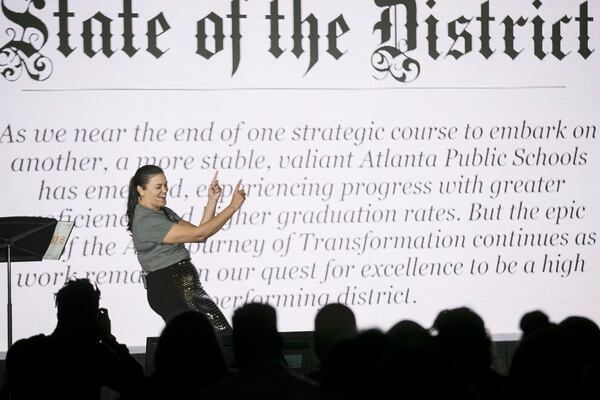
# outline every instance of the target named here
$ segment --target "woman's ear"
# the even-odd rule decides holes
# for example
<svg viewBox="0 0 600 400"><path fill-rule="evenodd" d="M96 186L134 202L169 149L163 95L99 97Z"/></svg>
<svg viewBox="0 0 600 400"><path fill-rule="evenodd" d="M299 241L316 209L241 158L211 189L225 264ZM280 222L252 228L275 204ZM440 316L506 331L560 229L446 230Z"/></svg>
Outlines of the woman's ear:
<svg viewBox="0 0 600 400"><path fill-rule="evenodd" d="M141 197L143 195L144 189L143 190L142 186L138 185L136 186L136 190L139 196Z"/></svg>

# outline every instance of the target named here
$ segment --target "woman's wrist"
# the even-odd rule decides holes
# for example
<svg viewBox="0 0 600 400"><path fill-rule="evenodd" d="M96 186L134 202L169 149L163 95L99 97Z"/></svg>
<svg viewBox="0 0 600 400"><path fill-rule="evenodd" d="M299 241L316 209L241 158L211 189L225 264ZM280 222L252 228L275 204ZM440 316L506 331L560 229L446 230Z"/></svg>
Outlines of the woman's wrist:
<svg viewBox="0 0 600 400"><path fill-rule="evenodd" d="M238 208L237 208L232 204L231 203L224 209L228 209L232 214L236 212Z"/></svg>

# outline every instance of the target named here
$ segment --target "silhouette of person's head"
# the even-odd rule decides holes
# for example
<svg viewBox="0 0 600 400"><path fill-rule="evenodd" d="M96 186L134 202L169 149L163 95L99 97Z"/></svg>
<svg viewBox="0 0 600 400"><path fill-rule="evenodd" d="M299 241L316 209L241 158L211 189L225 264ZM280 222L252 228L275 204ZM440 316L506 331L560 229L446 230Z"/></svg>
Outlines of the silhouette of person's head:
<svg viewBox="0 0 600 400"><path fill-rule="evenodd" d="M322 389L327 398L377 398L389 393L390 387L396 384L393 380L396 370L391 339L380 331L374 329L362 332L353 338L341 341L333 348L323 363Z"/></svg>
<svg viewBox="0 0 600 400"><path fill-rule="evenodd" d="M522 332L522 340L528 336L532 333L538 330L551 326L549 318L545 313L539 310L535 310L527 313L523 315L520 321L519 325Z"/></svg>
<svg viewBox="0 0 600 400"><path fill-rule="evenodd" d="M342 340L354 337L357 333L357 328L354 314L351 309L344 305L339 303L333 303L325 306L316 314L314 326L314 350L318 360L323 361L334 345Z"/></svg>
<svg viewBox="0 0 600 400"><path fill-rule="evenodd" d="M396 350L402 352L411 349L421 349L431 347L432 343L432 338L428 330L424 328L419 324L413 321L407 320L402 320L394 325L388 332L388 335L394 343Z"/></svg>
<svg viewBox="0 0 600 400"><path fill-rule="evenodd" d="M576 316L569 316L558 324L559 328L573 339L579 350L581 361L586 364L593 360L600 358L600 329L596 323L586 317Z"/></svg>
<svg viewBox="0 0 600 400"><path fill-rule="evenodd" d="M55 302L57 309L57 330L64 333L68 332L83 337L92 338L96 336L98 325L100 291L87 279L75 279L67 282L55 295Z"/></svg>
<svg viewBox="0 0 600 400"><path fill-rule="evenodd" d="M475 396L469 388L466 380L461 373L457 374L442 361L438 344L431 335L429 331L416 322L408 320L404 320L395 324L387 333L394 345L395 367L397 371L394 381L401 398L414 399L412 398L435 399L447 398L452 399L471 399Z"/></svg>
<svg viewBox="0 0 600 400"><path fill-rule="evenodd" d="M523 340L515 352L509 375L509 381L511 392L511 397L518 400L523 399L567 399L576 398L578 376L580 371L578 360L577 349L572 339L555 325L535 331Z"/></svg>
<svg viewBox="0 0 600 400"><path fill-rule="evenodd" d="M161 334L157 346L155 357L155 369L157 374L168 379L175 379L193 384L195 390L216 382L227 375L228 371L220 343L209 320L201 313L194 311L190 311L181 314L171 319Z"/></svg>
<svg viewBox="0 0 600 400"><path fill-rule="evenodd" d="M7 369L11 370L10 389L15 399L100 399L101 386L106 386L119 393L123 393L130 389L133 383L144 375L140 364L130 355L126 347L120 344L110 332L110 321L106 310L99 308L100 291L87 279L75 279L67 282L55 295L58 322L55 331L49 336L43 334L20 340L12 346L7 355Z"/></svg>
<svg viewBox="0 0 600 400"><path fill-rule="evenodd" d="M481 317L472 310L465 307L448 310L445 310L439 313L434 322L433 329L437 331L436 340L455 365L462 368L465 372L470 373L475 371L489 368L491 365L491 340L485 328L484 322Z"/></svg>
<svg viewBox="0 0 600 400"><path fill-rule="evenodd" d="M282 340L277 330L276 310L270 305L258 303L249 303L239 308L234 312L232 320L233 324L233 332L232 337L236 364L240 370L248 369L261 363L280 362L282 359Z"/></svg>

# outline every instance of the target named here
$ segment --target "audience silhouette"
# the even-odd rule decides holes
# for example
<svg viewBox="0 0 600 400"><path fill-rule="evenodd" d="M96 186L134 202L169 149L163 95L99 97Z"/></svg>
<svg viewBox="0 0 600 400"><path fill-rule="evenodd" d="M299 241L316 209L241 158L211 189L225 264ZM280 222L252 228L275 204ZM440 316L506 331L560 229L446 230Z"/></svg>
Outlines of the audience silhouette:
<svg viewBox="0 0 600 400"><path fill-rule="evenodd" d="M142 368L112 334L107 312L99 307L100 292L87 279L69 281L56 295L58 325L51 335L39 335L16 342L6 355L7 379L3 399L100 399L100 386L106 386L122 394L121 400L196 399L266 399L358 399L373 398L491 400L559 399L588 400L600 398L600 327L585 317L571 316L556 324L541 310L532 311L521 316L520 325L523 335L514 355L507 378L501 375L492 368L491 339L480 316L467 307L445 310L438 314L430 330L411 320L401 320L386 333L375 329L358 332L355 317L351 309L342 304L328 304L316 314L313 347L321 367L306 378L291 371L284 358L282 337L277 330L276 310L268 304L247 303L234 311L232 341L234 349L235 370L228 369L219 338L205 315L193 311L180 314L169 322L160 336L155 355L155 372L142 380Z"/></svg>
<svg viewBox="0 0 600 400"><path fill-rule="evenodd" d="M344 399L385 398L396 385L394 378L394 368L393 345L391 339L379 330L372 329L361 333L354 338L342 341L332 350L322 365L322 391L324 396L329 399Z"/></svg>
<svg viewBox="0 0 600 400"><path fill-rule="evenodd" d="M110 320L106 310L99 308L100 291L86 279L76 279L68 282L55 296L57 311L57 324L53 333L47 336L42 334L17 341L9 350L6 357L7 381L10 398L15 400L26 399L99 399L101 386L106 386L118 392L125 392L138 379L143 375L143 367L130 355L126 346L119 344L111 332Z"/></svg>
<svg viewBox="0 0 600 400"><path fill-rule="evenodd" d="M456 373L442 358L440 347L431 335L429 331L414 321L404 320L397 323L388 331L388 335L392 341L394 348L396 385L403 398L412 399L438 399L442 398L463 399L479 399L475 391L462 375Z"/></svg>
<svg viewBox="0 0 600 400"><path fill-rule="evenodd" d="M594 322L587 318L578 316L572 316L566 318L558 324L559 328L568 335L574 342L577 347L580 360L583 365L585 365L600 357L600 328Z"/></svg>
<svg viewBox="0 0 600 400"><path fill-rule="evenodd" d="M9 400L9 395L8 390L6 386L6 371L3 371L2 380L2 384L0 384L0 400Z"/></svg>
<svg viewBox="0 0 600 400"><path fill-rule="evenodd" d="M578 360L577 348L573 340L559 328L555 326L551 326L533 332L522 341L515 352L509 375L510 398L515 400L536 399L571 399L576 397L581 369Z"/></svg>
<svg viewBox="0 0 600 400"><path fill-rule="evenodd" d="M502 376L492 369L491 339L486 330L483 319L472 310L465 307L441 311L434 321L433 327L436 333L435 339L449 368L455 372L460 379L464 379L471 384L481 399L500 399L504 397L505 386L505 380Z"/></svg>
<svg viewBox="0 0 600 400"><path fill-rule="evenodd" d="M318 361L322 363L334 347L343 340L353 338L357 333L357 328L354 314L350 308L343 304L337 303L327 304L317 312L314 324L313 351ZM309 374L309 378L317 382L321 383L321 372L320 368Z"/></svg>
<svg viewBox="0 0 600 400"><path fill-rule="evenodd" d="M408 320L402 320L396 324L388 331L388 335L392 339L395 348L397 352L402 353L416 349L429 349L433 344L433 340L428 330L424 328L416 322Z"/></svg>
<svg viewBox="0 0 600 400"><path fill-rule="evenodd" d="M558 325L574 342L577 348L579 367L582 371L579 390L581 399L600 399L600 327L588 318L577 316L571 316L561 321Z"/></svg>
<svg viewBox="0 0 600 400"><path fill-rule="evenodd" d="M550 321L548 316L543 312L539 310L535 310L524 314L521 319L519 325L522 332L522 340L531 334L541 329L546 328L553 325Z"/></svg>
<svg viewBox="0 0 600 400"><path fill-rule="evenodd" d="M154 364L155 370L154 374L140 382L130 394L122 397L123 400L145 399L190 398L204 388L217 382L229 375L222 349L212 325L205 315L195 311L190 311L179 315L170 320L160 336L156 350Z"/></svg>
<svg viewBox="0 0 600 400"><path fill-rule="evenodd" d="M232 337L234 349L235 361L238 371L233 375L201 393L199 399L230 399L261 400L316 399L319 394L318 385L307 379L290 371L286 364L282 351L282 340L277 330L276 310L268 304L250 303L237 309L233 316L233 332Z"/></svg>

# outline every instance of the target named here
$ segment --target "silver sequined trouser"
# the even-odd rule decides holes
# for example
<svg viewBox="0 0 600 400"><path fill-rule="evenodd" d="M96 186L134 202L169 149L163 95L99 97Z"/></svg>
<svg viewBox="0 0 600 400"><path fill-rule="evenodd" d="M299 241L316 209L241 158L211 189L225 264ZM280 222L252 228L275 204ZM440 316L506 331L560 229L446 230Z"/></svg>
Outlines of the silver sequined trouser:
<svg viewBox="0 0 600 400"><path fill-rule="evenodd" d="M232 329L221 311L202 287L197 270L189 258L163 269L147 274L148 301L152 309L156 312L167 322L175 316L183 312L193 310L198 311L207 316L218 333L231 333Z"/></svg>

